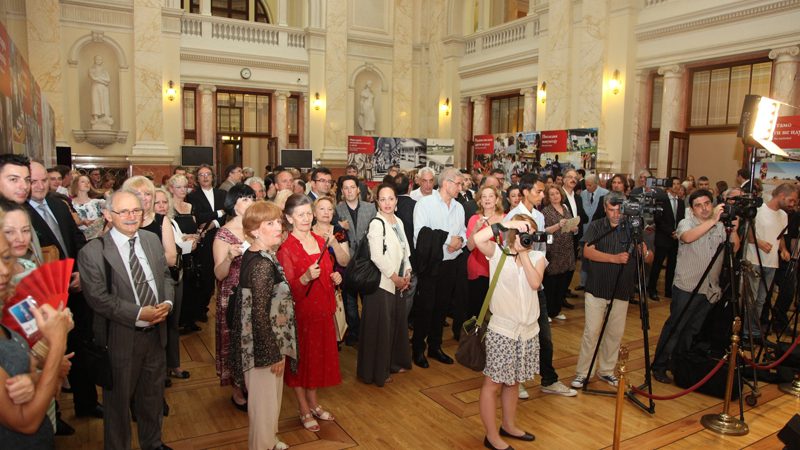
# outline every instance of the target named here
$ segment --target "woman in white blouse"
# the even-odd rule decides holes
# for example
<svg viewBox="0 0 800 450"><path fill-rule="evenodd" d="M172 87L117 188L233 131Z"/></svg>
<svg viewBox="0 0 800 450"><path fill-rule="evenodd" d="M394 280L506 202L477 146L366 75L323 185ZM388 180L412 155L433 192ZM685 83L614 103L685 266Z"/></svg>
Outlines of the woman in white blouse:
<svg viewBox="0 0 800 450"><path fill-rule="evenodd" d="M504 449L509 447L502 437L531 441L535 439L533 435L517 427L515 421L518 392L518 384L531 379L539 372L539 359L538 322L539 312L538 292L547 263L543 252L524 247L520 243L518 232L534 233L536 225L531 216L519 214L503 225L512 230L507 234L505 242L514 243L503 249L493 240L494 230L486 227L474 235L475 247L489 259L490 279L494 277L503 253L507 255L490 300L491 316L484 339L486 347L486 364L483 372L485 376L479 399L480 415L486 430L484 446L490 449ZM501 391L502 409L502 424L498 431L496 424L496 399L498 391Z"/></svg>
<svg viewBox="0 0 800 450"><path fill-rule="evenodd" d="M408 341L408 328L405 302L410 301L400 294L409 288L411 276L410 246L406 239L403 224L394 214L397 203L397 195L395 185L384 183L377 188L378 210L377 217L370 222L367 236L370 248L371 259L381 273L379 288L374 292L362 297L362 314L360 330L360 342L357 365L357 376L363 382L381 387L386 383L392 381L391 373L405 372L411 368L411 353Z"/></svg>

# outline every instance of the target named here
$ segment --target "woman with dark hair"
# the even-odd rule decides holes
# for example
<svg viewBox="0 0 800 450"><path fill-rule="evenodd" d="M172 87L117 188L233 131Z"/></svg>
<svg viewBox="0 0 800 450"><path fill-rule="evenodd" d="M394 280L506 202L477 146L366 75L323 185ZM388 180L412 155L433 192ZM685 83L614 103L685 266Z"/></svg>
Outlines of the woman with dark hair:
<svg viewBox="0 0 800 450"><path fill-rule="evenodd" d="M625 195L628 190L628 183L624 176L619 174L615 174L608 180L607 185L607 189L612 192L617 192L623 195ZM600 204L602 205L602 199Z"/></svg>
<svg viewBox="0 0 800 450"><path fill-rule="evenodd" d="M226 316L229 298L238 284L242 254L247 247L242 226L242 215L253 203L255 196L253 189L243 183L232 186L228 191L224 203L224 208L229 217L225 224L217 233L213 242L214 274L218 282L218 293L216 297L216 331L215 335L216 351L216 370L222 386L233 385L233 394L231 400L237 408L243 411L247 412L247 402L243 390L244 386L234 381L244 379L232 372L237 368L231 366L229 359L231 337L229 327L226 321Z"/></svg>
<svg viewBox="0 0 800 450"><path fill-rule="evenodd" d="M566 316L560 311L566 296L570 281L570 276L575 268L576 261L573 246L573 232L561 232L567 220L573 217L569 208L565 206L566 196L562 188L552 186L546 189L545 206L542 211L545 218L545 230L553 236L553 243L547 246L546 256L549 263L546 269L543 282L549 318L554 319L565 320Z"/></svg>
<svg viewBox="0 0 800 450"><path fill-rule="evenodd" d="M522 198L522 193L518 185L510 185L506 192L509 205L509 209L504 212L508 213L510 211L515 209L520 202Z"/></svg>
<svg viewBox="0 0 800 450"><path fill-rule="evenodd" d="M321 429L316 419L330 421L335 420L334 416L319 404L317 398L317 389L339 384L341 379L334 321L335 303L334 288L342 282L342 276L333 270L332 259L327 256L324 239L311 231L313 216L310 198L303 194L293 194L286 201L284 208L285 218L291 227L291 231L277 253L278 259L283 268L294 299L297 326L298 370L296 374L290 372L284 373L286 385L293 388L299 404L300 419L305 429L316 432Z"/></svg>
<svg viewBox="0 0 800 450"><path fill-rule="evenodd" d="M370 222L367 235L372 261L381 273L379 288L375 292L362 297L362 315L359 334L360 342L358 350L357 375L360 380L368 384L373 383L380 387L392 380L390 373L404 372L411 369L411 352L408 343L408 327L405 300L401 294L409 288L411 278L410 245L407 241L403 224L395 215L397 200L396 189L393 183L383 183L377 187L378 206L377 219Z"/></svg>
<svg viewBox="0 0 800 450"><path fill-rule="evenodd" d="M266 200L273 200L277 192L275 184L273 175L270 174L264 177L263 182L264 180L264 187L266 194Z"/></svg>

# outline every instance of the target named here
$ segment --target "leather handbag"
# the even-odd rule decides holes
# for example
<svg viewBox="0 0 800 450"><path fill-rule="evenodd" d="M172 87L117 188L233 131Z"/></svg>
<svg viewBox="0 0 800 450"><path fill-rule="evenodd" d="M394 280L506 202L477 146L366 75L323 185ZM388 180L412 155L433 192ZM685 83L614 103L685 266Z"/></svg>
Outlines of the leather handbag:
<svg viewBox="0 0 800 450"><path fill-rule="evenodd" d="M337 342L342 341L344 338L348 327L347 325L342 294L341 289L336 289L335 294L336 307L334 315L334 322L336 334Z"/></svg>
<svg viewBox="0 0 800 450"><path fill-rule="evenodd" d="M368 235L365 234L360 241L356 254L350 261L347 266L345 274L345 285L348 291L360 293L362 295L366 295L374 293L378 289L381 278L381 274L378 268L371 260L370 248L368 239ZM383 236L384 238L383 251L385 255L386 249L385 236L386 230L384 221L376 217L371 220L379 220L383 226Z"/></svg>
<svg viewBox="0 0 800 450"><path fill-rule="evenodd" d="M473 317L467 320L463 325L463 330L455 356L455 359L462 365L475 371L483 371L486 363L486 350L484 342L484 338L489 320L488 314L488 309L494 289L496 285L507 255L503 252L493 276L478 317Z"/></svg>

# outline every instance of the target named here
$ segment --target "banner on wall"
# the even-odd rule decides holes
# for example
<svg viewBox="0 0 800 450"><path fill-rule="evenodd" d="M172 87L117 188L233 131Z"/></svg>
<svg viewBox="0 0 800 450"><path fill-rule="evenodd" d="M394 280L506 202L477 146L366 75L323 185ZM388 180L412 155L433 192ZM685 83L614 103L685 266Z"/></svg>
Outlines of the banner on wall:
<svg viewBox="0 0 800 450"><path fill-rule="evenodd" d="M370 182L381 182L391 166L398 165L403 171L427 166L439 171L444 167L452 167L454 159L454 139L434 139L358 136L348 136L348 163L356 166L359 176Z"/></svg>
<svg viewBox="0 0 800 450"><path fill-rule="evenodd" d="M800 152L800 116L784 116L777 119L775 131L773 137L773 142L788 153L794 153L795 158Z"/></svg>

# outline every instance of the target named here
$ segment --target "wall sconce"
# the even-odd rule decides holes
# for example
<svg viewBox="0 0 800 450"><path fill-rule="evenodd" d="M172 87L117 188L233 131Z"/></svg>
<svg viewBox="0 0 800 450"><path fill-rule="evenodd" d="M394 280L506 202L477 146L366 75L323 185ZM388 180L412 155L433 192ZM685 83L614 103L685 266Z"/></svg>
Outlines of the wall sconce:
<svg viewBox="0 0 800 450"><path fill-rule="evenodd" d="M542 104L546 103L546 95L547 97L546 89L547 87L546 82L542 81L540 88L538 90L538 94L539 100Z"/></svg>
<svg viewBox="0 0 800 450"><path fill-rule="evenodd" d="M317 91L312 102L312 104L315 110L320 110L322 103L321 98L320 100L320 95Z"/></svg>
<svg viewBox="0 0 800 450"><path fill-rule="evenodd" d="M445 102L440 105L440 112L444 113L448 117L450 113L450 102L449 98L450 97L446 98Z"/></svg>
<svg viewBox="0 0 800 450"><path fill-rule="evenodd" d="M615 69L612 76L608 82L608 86L612 93L616 96L620 91L621 87L620 74L619 70Z"/></svg>
<svg viewBox="0 0 800 450"><path fill-rule="evenodd" d="M176 89L174 88L174 84L172 80L171 79L168 83L168 87L166 91L166 94L169 101L174 101L176 96Z"/></svg>

